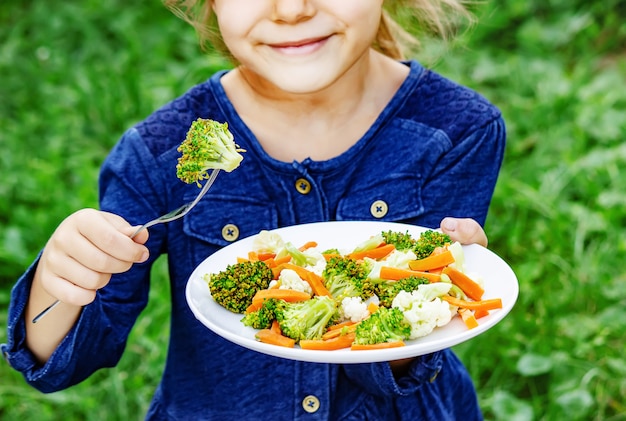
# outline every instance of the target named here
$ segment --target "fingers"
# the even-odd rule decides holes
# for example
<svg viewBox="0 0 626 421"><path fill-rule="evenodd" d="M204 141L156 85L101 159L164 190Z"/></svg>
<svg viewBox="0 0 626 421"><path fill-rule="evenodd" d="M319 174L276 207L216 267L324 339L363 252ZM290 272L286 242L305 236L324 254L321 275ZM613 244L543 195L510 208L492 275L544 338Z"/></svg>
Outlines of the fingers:
<svg viewBox="0 0 626 421"><path fill-rule="evenodd" d="M134 240L129 238L129 232L133 233L136 227L132 227L121 217L108 213L87 209L75 213L62 222L50 239L44 250L37 271L43 287L51 296L75 305L84 305L93 301L97 290L107 285L113 273L125 272L135 263L144 262L148 257L148 249L143 245L149 236L146 232L136 236Z"/></svg>
<svg viewBox="0 0 626 421"><path fill-rule="evenodd" d="M480 224L476 221L470 218L459 218L447 217L442 220L440 227L443 232L449 235L452 240L457 241L462 244L478 244L484 247L487 247L488 241L486 234Z"/></svg>

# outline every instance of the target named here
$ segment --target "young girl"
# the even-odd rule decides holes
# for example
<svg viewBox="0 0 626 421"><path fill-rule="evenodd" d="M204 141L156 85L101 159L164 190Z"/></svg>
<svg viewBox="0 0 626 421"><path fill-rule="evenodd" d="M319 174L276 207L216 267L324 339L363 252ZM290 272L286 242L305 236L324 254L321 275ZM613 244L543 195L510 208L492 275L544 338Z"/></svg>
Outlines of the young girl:
<svg viewBox="0 0 626 421"><path fill-rule="evenodd" d="M47 393L79 383L97 369L117 364L131 328L148 300L150 266L159 255L168 253L172 295L171 337L165 371L146 418L150 419L213 420L366 420L481 420L473 385L463 366L450 350L387 363L333 365L285 360L248 350L216 336L193 317L184 297L185 284L192 270L209 255L232 242L263 230L303 223L334 220L371 220L394 221L440 228L462 243L488 243L482 229L503 156L505 130L499 111L481 96L427 69L415 61L402 61L402 51L393 35L406 37L384 10L422 11L421 27L445 30L444 12L464 11L455 0L213 0L207 4L188 0L182 7L204 36L213 34L234 60L236 68L216 74L128 130L103 165L100 181L101 210L79 210L61 223L34 264L17 283L12 294L5 358L35 387ZM197 186L182 184L176 176L177 149L192 121L199 117L228 122L238 144L247 151L242 165L235 172L223 174L191 213L177 221L151 228L130 240L134 227L180 206L198 194ZM30 320L57 298L62 303L35 325Z"/></svg>

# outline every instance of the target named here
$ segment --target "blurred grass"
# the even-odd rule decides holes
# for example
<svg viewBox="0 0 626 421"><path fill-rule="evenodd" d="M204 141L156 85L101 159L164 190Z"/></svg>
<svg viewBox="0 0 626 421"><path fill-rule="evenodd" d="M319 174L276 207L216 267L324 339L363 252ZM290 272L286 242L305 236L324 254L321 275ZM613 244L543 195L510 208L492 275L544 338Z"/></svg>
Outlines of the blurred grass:
<svg viewBox="0 0 626 421"><path fill-rule="evenodd" d="M626 163L626 24L622 23L626 8L622 1L508 0L505 5L492 1L480 8L481 24L433 66L440 72L483 93L502 109L508 124L509 140L506 158L487 223L491 248L511 264L520 280L520 298L513 312L498 326L456 349L475 379L487 420L626 420L626 362L623 357L626 322L626 240L622 232L626 224L626 181L622 169ZM101 161L125 129L225 64L221 59L199 53L194 32L155 1L129 6L117 0L102 3L91 0L71 2L33 0L24 4L8 3L0 6L0 131L1 156L0 211L0 325L5 325L10 287L66 215L84 206L97 206L96 178ZM167 344L169 309L165 262L160 261L155 272L150 304L134 330L124 357L117 368L101 371L82 384L57 394L43 395L26 386L19 374L0 362L0 419L38 419L125 420L142 418L163 368ZM0 341L7 339L3 328Z"/></svg>

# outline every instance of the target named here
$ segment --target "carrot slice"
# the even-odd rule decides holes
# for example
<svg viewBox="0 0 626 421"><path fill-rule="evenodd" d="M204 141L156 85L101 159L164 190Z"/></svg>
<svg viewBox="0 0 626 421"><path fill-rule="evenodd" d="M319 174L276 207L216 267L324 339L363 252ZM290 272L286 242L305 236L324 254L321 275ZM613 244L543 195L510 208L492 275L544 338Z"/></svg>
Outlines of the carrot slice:
<svg viewBox="0 0 626 421"><path fill-rule="evenodd" d="M489 310L479 309L478 309L474 311L474 316L478 319L490 315Z"/></svg>
<svg viewBox="0 0 626 421"><path fill-rule="evenodd" d="M381 259L385 257L392 252L396 247L392 244L384 244L372 249L366 250L358 252L352 252L346 256L355 260L362 260L367 257L374 259Z"/></svg>
<svg viewBox="0 0 626 421"><path fill-rule="evenodd" d="M328 327L329 332L330 331L334 330L341 329L344 327L348 327L349 326L354 325L358 322L353 322L350 320L348 320L343 322L337 323Z"/></svg>
<svg viewBox="0 0 626 421"><path fill-rule="evenodd" d="M441 278L439 274L434 274L429 272L396 268L394 267L382 266L380 270L380 278L388 280L398 280L410 277L420 277L429 280L430 283L439 282Z"/></svg>
<svg viewBox="0 0 626 421"><path fill-rule="evenodd" d="M468 297L474 300L480 300L484 294L484 290L481 285L476 282L464 273L457 269L449 266L443 269L443 273L449 277L453 284L457 285Z"/></svg>
<svg viewBox="0 0 626 421"><path fill-rule="evenodd" d="M257 252L257 256L259 260L264 261L268 260L268 259L272 258L272 259L276 257L276 254L271 252Z"/></svg>
<svg viewBox="0 0 626 421"><path fill-rule="evenodd" d="M285 263L284 268L293 270L304 280L309 283L313 291L314 295L321 296L326 296L330 297L331 295L328 289L324 285L322 277L311 271L307 269L290 263Z"/></svg>
<svg viewBox="0 0 626 421"><path fill-rule="evenodd" d="M277 320L273 320L271 325L270 330L278 334L281 334L282 336L282 332L279 324Z"/></svg>
<svg viewBox="0 0 626 421"><path fill-rule="evenodd" d="M367 307L367 309L371 315L372 314L379 310L379 305L373 302L370 302Z"/></svg>
<svg viewBox="0 0 626 421"><path fill-rule="evenodd" d="M275 256L274 260L277 266L280 265L290 262L291 258L291 256L290 255L286 255L278 258L276 257Z"/></svg>
<svg viewBox="0 0 626 421"><path fill-rule="evenodd" d="M259 304L266 300L271 298L283 300L289 302L295 302L304 301L310 299L311 297L308 293L300 291L288 289L265 289L257 291L252 300L252 305Z"/></svg>
<svg viewBox="0 0 626 421"><path fill-rule="evenodd" d="M304 251L310 248L317 247L318 243L314 241L311 241L307 242L302 246L299 249L299 251Z"/></svg>
<svg viewBox="0 0 626 421"><path fill-rule="evenodd" d="M341 254L333 253L325 253L327 254L322 254L326 261L328 261L334 257L339 257L343 256Z"/></svg>
<svg viewBox="0 0 626 421"><path fill-rule="evenodd" d="M356 323L351 324L353 325L348 325L341 328L336 328L332 330L329 330L322 335L322 339L325 340L331 339L340 336L345 336L346 334L350 334L355 332L358 324Z"/></svg>
<svg viewBox="0 0 626 421"><path fill-rule="evenodd" d="M325 340L300 340L299 344L302 349L313 350L334 350L348 348L352 345L355 338L355 334L353 333L335 337L331 339Z"/></svg>
<svg viewBox="0 0 626 421"><path fill-rule="evenodd" d="M251 261L259 261L259 257L257 252L255 251L249 251L248 254L248 260Z"/></svg>
<svg viewBox="0 0 626 421"><path fill-rule="evenodd" d="M473 312L470 310L466 308L459 308L458 312L468 329L472 329L478 326L478 322Z"/></svg>
<svg viewBox="0 0 626 421"><path fill-rule="evenodd" d="M258 340L264 343L286 347L293 348L296 341L293 339L277 333L269 329L261 329L255 335Z"/></svg>
<svg viewBox="0 0 626 421"><path fill-rule="evenodd" d="M351 350L368 350L385 349L405 346L404 341L395 341L391 342L387 342L374 344L369 344L365 345L361 344L352 344Z"/></svg>
<svg viewBox="0 0 626 421"><path fill-rule="evenodd" d="M488 299L477 301L469 301L456 298L448 295L445 295L440 298L446 301L450 304L458 307L473 310L489 310L498 309L502 308L502 301L500 298Z"/></svg>
<svg viewBox="0 0 626 421"><path fill-rule="evenodd" d="M417 260L410 261L409 264L410 269L420 271L424 271L441 268L446 266L454 262L454 256L450 250L446 250L440 253L432 254L425 258Z"/></svg>

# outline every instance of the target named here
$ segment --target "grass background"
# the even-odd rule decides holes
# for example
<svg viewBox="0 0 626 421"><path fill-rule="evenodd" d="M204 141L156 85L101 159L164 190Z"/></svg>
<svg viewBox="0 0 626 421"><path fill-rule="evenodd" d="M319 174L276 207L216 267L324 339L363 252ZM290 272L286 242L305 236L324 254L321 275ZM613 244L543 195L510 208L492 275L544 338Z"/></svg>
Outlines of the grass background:
<svg viewBox="0 0 626 421"><path fill-rule="evenodd" d="M624 358L626 322L626 242L625 238L626 144L626 4L622 1L509 0L481 5L479 25L431 66L449 77L480 91L501 108L508 123L509 139L505 162L487 223L491 249L511 263L520 281L520 299L511 314L499 325L479 337L455 348L473 375L487 420L626 420L626 362ZM132 4L121 2L33 0L26 2L4 2L0 7L0 238L0 325L5 326L10 289L63 217L80 208L97 206L96 180L99 164L125 129L226 64L218 56L200 54L193 31L163 8L159 1ZM21 376L0 360L0 419L141 420L162 370L167 345L169 309L164 261L155 270L150 305L134 330L124 357L117 368L101 371L82 384L57 394L43 395L27 386ZM0 330L0 342L7 340L4 329Z"/></svg>

